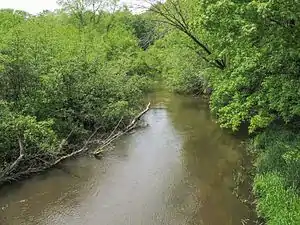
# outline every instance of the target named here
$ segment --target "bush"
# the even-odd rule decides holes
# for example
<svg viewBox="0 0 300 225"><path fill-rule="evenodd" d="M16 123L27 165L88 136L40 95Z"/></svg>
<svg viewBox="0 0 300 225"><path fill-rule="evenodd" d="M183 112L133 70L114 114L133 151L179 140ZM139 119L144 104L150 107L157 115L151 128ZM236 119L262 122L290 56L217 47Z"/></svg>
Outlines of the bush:
<svg viewBox="0 0 300 225"><path fill-rule="evenodd" d="M53 120L43 121L37 121L35 117L22 115L12 110L7 102L0 101L0 134L1 132L0 141L0 157L1 163L0 168L8 162L12 161L19 156L19 152L18 139L22 140L25 150L28 155L39 152L48 152L55 153L58 145L57 136L52 128L53 124Z"/></svg>
<svg viewBox="0 0 300 225"><path fill-rule="evenodd" d="M0 108L0 131L2 135L0 139L0 156L2 167L14 161L18 156L18 138L22 139L26 153L26 161L30 167L31 155L47 153L56 154L63 154L71 149L60 149L59 144L72 130L72 134L69 140L73 145L81 143L89 133L100 127L100 132L109 132L122 117L125 125L140 108L143 98L143 93L151 89L151 83L149 78L153 75L148 70L143 56L144 51L139 45L139 40L134 34L134 29L129 29L128 20L134 16L127 11L118 11L113 14L104 12L96 16L100 18L80 25L75 14L62 12L52 13L44 13L38 16L34 16L24 13L7 10L0 10ZM56 152L59 148L62 152Z"/></svg>
<svg viewBox="0 0 300 225"><path fill-rule="evenodd" d="M281 176L275 173L267 173L265 174L256 176L254 183L254 192L258 197L257 206L257 210L260 216L264 217L267 221L267 225L296 225L300 224L300 198L295 189L286 186L285 179Z"/></svg>
<svg viewBox="0 0 300 225"><path fill-rule="evenodd" d="M256 161L257 174L254 181L254 192L257 196L257 210L260 216L264 217L269 225L296 225L300 223L300 151L300 139L298 134L292 132L274 127L255 137L254 145L258 152L259 156L257 162Z"/></svg>

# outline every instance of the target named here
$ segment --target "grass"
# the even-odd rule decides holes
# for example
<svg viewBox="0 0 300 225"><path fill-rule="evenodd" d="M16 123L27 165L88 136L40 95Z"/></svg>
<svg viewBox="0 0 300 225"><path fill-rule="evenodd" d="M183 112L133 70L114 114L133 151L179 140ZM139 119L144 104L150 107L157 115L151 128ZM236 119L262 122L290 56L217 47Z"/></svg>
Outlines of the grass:
<svg viewBox="0 0 300 225"><path fill-rule="evenodd" d="M290 131L284 130L274 127L272 127L263 133L258 135L254 140L253 145L258 158L255 164L256 170L256 175L254 181L253 189L257 199L257 211L260 217L264 218L267 225L300 225L300 198L299 194L300 186L300 136Z"/></svg>

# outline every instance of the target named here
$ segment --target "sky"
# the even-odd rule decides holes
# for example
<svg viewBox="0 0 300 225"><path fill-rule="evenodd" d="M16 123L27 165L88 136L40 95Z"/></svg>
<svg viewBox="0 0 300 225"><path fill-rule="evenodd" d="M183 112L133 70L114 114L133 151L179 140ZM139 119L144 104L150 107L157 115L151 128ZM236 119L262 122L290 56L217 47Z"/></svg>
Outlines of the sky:
<svg viewBox="0 0 300 225"><path fill-rule="evenodd" d="M44 10L53 10L58 8L60 7L56 4L56 0L0 0L0 8L9 8L14 9L21 10L34 14L36 14L43 11Z"/></svg>
<svg viewBox="0 0 300 225"><path fill-rule="evenodd" d="M0 0L0 9L7 8L22 10L28 12L32 14L36 14L43 11L44 10L53 10L59 8L59 7L56 2L58 0ZM120 2L123 2L127 4L132 4L130 5L139 4L137 3L142 1L138 0L123 0Z"/></svg>

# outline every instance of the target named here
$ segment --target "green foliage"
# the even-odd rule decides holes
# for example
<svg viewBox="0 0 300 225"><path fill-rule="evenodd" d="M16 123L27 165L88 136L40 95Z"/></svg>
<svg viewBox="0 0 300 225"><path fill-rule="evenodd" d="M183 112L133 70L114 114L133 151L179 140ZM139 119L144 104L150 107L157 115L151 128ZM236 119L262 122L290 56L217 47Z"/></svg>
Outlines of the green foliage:
<svg viewBox="0 0 300 225"><path fill-rule="evenodd" d="M167 86L176 91L199 93L207 87L211 87L210 108L221 127L229 128L236 131L243 125L248 126L249 133L259 134L256 139L256 148L260 149L257 164L257 176L255 180L255 191L258 196L258 213L267 219L267 224L277 225L284 224L300 224L299 192L300 186L300 141L299 136L300 100L300 84L299 80L300 62L299 50L300 46L300 2L295 0L282 1L276 0L259 0L255 1L241 0L202 0L198 1L168 0L164 3L154 5L152 10L160 20L164 21L164 37L158 41L147 51L149 55L148 64L162 73L162 77ZM218 61L225 67L217 66ZM282 129L274 128L274 124Z"/></svg>
<svg viewBox="0 0 300 225"><path fill-rule="evenodd" d="M155 42L156 43L147 50L147 62L150 68L153 68L160 73L160 78L167 86L170 90L181 93L199 94L203 92L207 85L207 80L201 70L203 68L203 64L199 62L198 58L196 53L192 52L190 48L183 43L187 39L179 40L175 40L180 34L176 32L172 33L168 34L163 38Z"/></svg>
<svg viewBox="0 0 300 225"><path fill-rule="evenodd" d="M60 142L72 131L71 144L78 144L85 138L86 134L98 127L101 127L100 131L106 132L114 127L116 123L122 116L126 124L140 108L142 101L143 93L151 89L151 83L149 78L153 75L145 63L144 52L140 46L139 39L135 36L134 27L128 22L133 16L127 11L93 13L93 20L88 17L92 12L85 8L81 13L84 17L84 24L78 25L78 12L73 9L68 13L61 12L57 13L45 12L38 16L32 16L25 13L8 10L0 10L0 100L1 104L0 131L2 135L0 139L0 158L3 166L15 160L18 156L18 138L23 139L26 155L33 155L43 151L53 154L63 154L58 152Z"/></svg>
<svg viewBox="0 0 300 225"><path fill-rule="evenodd" d="M286 184L292 187L295 187L300 190L300 151L299 147L300 139L298 135L290 131L280 129L276 128L272 128L257 136L254 143L256 148L262 151L258 160L257 165L258 173L262 173L270 172L278 174L284 177Z"/></svg>
<svg viewBox="0 0 300 225"><path fill-rule="evenodd" d="M299 96L299 78L298 74L299 66L299 52L296 50L299 45L299 40L298 24L294 26L288 26L290 19L288 15L292 15L299 20L299 3L292 1L286 4L282 4L277 1L268 2L262 1L252 2L239 3L231 2L232 8L230 12L236 16L235 22L236 26L229 34L235 37L232 43L225 43L222 38L218 41L223 47L219 51L226 53L230 59L230 63L225 76L220 76L220 72L216 72L213 79L214 87L224 86L226 91L217 92L211 103L216 113L220 118L230 116L230 110L223 112L222 108L216 104L220 95L225 92L229 92L232 97L221 103L232 110L232 115L238 111L243 111L244 115L238 118L233 119L232 122L223 124L227 127L235 127L245 121L249 123L251 132L257 129L266 127L275 120L282 120L287 123L291 122L299 116L300 105L298 100ZM228 24L225 20L223 25ZM279 24L275 21L280 21Z"/></svg>
<svg viewBox="0 0 300 225"><path fill-rule="evenodd" d="M158 39L157 34L155 22L151 21L151 16L146 13L143 14L137 15L132 16L128 18L127 23L129 27L133 28L133 32L135 36L139 39L139 46L145 50L154 43L155 40Z"/></svg>
<svg viewBox="0 0 300 225"><path fill-rule="evenodd" d="M259 156L255 165L257 174L254 180L254 192L258 199L257 204L257 211L259 215L267 220L267 224L273 225L290 225L299 224L300 220L300 167L300 151L299 147L300 139L296 133L277 127L273 127L258 135L255 139L253 145Z"/></svg>
<svg viewBox="0 0 300 225"><path fill-rule="evenodd" d="M255 178L254 184L255 182L254 189L255 193L260 197L260 199L257 205L257 209L260 215L267 219L267 225L296 225L300 223L300 198L293 188L285 188L285 183L284 179L276 174L268 173L269 174L259 175Z"/></svg>
<svg viewBox="0 0 300 225"><path fill-rule="evenodd" d="M25 144L24 148L25 147L28 154L36 152L36 150L43 152L46 151L50 151L54 152L57 145L57 136L52 129L53 122L52 120L42 121L37 121L35 117L22 115L12 110L12 105L10 105L6 102L0 101L0 105L1 109L0 114L0 130L1 134L0 141L0 156L2 167L6 162L10 161L12 156L18 156L18 138L22 139Z"/></svg>
<svg viewBox="0 0 300 225"><path fill-rule="evenodd" d="M249 1L220 0L208 1L182 1L168 0L164 11L186 24L189 33L206 45L210 51L210 55L197 45L195 41L187 35L179 35L177 31L186 34L178 24L172 25L176 30L168 31L168 38L161 39L169 44L164 53L174 60L174 47L177 51L176 56L181 59L181 63L173 63L172 68L168 68L168 60L164 60L164 70L177 72L176 80L184 79L191 83L190 85L178 82L185 90L193 84L197 85L194 79L187 80L185 73L181 73L180 69L182 65L191 61L191 57L187 57L187 51L182 48L189 48L190 55L197 53L195 59L202 68L197 68L197 62L187 66L196 68L201 71L192 74L201 74L200 80L207 80L214 91L211 98L211 109L218 119L221 126L236 130L243 124L249 124L249 131L251 132L268 127L271 123L280 120L286 123L294 123L300 115L300 107L298 99L300 95L299 65L299 23L300 17L299 10L300 6L298 1ZM223 70L210 66L215 64L215 59L222 60L226 66ZM168 24L173 22L163 17ZM159 48L161 44L154 44ZM171 79L170 83L175 83Z"/></svg>

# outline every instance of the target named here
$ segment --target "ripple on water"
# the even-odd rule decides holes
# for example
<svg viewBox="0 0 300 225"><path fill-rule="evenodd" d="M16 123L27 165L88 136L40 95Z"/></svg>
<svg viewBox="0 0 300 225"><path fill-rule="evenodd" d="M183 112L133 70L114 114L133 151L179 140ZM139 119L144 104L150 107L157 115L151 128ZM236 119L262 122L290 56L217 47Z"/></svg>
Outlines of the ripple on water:
<svg viewBox="0 0 300 225"><path fill-rule="evenodd" d="M0 194L0 219L1 225L62 225L66 224L79 225L157 225L240 225L242 219L247 218L250 214L249 210L231 194L233 183L232 170L237 167L241 154L238 139L221 130L211 119L206 103L198 99L169 95L151 96L153 102L159 102L164 104L164 108L150 110L145 117L148 126L118 140L114 149L110 152L100 161L89 157L85 157L66 162L63 167L69 172L57 169L2 190Z"/></svg>

